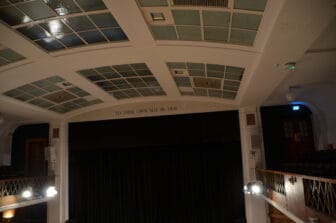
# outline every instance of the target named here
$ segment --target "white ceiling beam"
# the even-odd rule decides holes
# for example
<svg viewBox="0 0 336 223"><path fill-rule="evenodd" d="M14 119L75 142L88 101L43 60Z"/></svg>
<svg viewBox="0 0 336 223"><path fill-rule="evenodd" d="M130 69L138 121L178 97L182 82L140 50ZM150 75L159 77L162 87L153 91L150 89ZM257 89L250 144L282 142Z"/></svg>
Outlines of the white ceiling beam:
<svg viewBox="0 0 336 223"><path fill-rule="evenodd" d="M7 47L8 47L16 51L29 60L32 61L38 60L40 58L52 58L47 53L38 47L34 45L31 41L20 35L15 31L6 25L0 22L0 43Z"/></svg>

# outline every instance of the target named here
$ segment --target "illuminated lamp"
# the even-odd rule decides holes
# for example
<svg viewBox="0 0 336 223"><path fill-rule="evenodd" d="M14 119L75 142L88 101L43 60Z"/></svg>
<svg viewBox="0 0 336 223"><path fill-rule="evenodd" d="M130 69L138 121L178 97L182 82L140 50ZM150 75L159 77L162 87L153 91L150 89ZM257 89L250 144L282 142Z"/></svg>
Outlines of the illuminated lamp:
<svg viewBox="0 0 336 223"><path fill-rule="evenodd" d="M244 192L247 194L253 194L257 195L262 193L264 189L262 182L258 181L254 181L256 182L251 182L247 183L244 187Z"/></svg>
<svg viewBox="0 0 336 223"><path fill-rule="evenodd" d="M10 209L12 210L7 210L3 212L2 217L4 219L10 219L14 217L15 213L15 209Z"/></svg>
<svg viewBox="0 0 336 223"><path fill-rule="evenodd" d="M299 111L300 110L300 106L298 105L292 105L292 110L295 111Z"/></svg>
<svg viewBox="0 0 336 223"><path fill-rule="evenodd" d="M47 188L46 193L46 197L50 197L48 198L55 197L57 195L57 191L55 187L56 186L51 186Z"/></svg>
<svg viewBox="0 0 336 223"><path fill-rule="evenodd" d="M29 188L24 189L21 194L21 195L23 198L28 199L32 197L33 193L33 191L31 187L27 187Z"/></svg>

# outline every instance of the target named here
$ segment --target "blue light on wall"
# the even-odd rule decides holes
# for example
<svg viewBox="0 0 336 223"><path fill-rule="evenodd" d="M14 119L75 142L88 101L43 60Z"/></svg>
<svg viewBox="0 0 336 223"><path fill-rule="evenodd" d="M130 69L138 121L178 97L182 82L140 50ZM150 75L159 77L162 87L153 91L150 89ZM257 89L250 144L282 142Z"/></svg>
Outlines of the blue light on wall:
<svg viewBox="0 0 336 223"><path fill-rule="evenodd" d="M293 105L292 108L293 111L297 111L300 110L300 106L298 105Z"/></svg>

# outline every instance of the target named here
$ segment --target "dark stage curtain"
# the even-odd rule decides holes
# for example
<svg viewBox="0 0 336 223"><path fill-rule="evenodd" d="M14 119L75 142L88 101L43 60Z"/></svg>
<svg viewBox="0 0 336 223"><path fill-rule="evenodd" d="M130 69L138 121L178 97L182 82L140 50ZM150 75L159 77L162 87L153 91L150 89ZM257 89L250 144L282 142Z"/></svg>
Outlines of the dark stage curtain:
<svg viewBox="0 0 336 223"><path fill-rule="evenodd" d="M240 142L217 145L189 145L153 148L116 149L106 150L70 151L70 215L72 222L86 223L216 223L245 222L245 212L244 207L241 159Z"/></svg>

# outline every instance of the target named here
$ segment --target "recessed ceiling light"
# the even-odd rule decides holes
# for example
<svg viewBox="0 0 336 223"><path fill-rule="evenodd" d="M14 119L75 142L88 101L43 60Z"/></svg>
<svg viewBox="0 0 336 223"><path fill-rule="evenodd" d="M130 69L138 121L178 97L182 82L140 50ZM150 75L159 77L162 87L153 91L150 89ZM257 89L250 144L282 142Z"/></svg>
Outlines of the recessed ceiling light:
<svg viewBox="0 0 336 223"><path fill-rule="evenodd" d="M160 12L161 13L151 13L152 20L155 21L165 21L165 19L164 14Z"/></svg>

